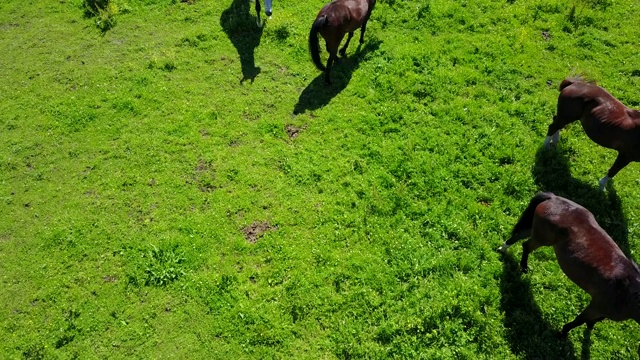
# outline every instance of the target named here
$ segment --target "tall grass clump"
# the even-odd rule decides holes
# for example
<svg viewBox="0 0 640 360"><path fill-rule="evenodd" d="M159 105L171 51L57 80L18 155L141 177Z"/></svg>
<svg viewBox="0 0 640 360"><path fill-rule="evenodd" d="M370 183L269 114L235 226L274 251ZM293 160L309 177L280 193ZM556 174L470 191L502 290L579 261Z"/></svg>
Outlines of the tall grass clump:
<svg viewBox="0 0 640 360"><path fill-rule="evenodd" d="M95 18L96 25L103 33L115 27L116 22L115 14L116 16L118 12L118 7L112 0L83 0L83 7L85 12L85 16L91 18Z"/></svg>

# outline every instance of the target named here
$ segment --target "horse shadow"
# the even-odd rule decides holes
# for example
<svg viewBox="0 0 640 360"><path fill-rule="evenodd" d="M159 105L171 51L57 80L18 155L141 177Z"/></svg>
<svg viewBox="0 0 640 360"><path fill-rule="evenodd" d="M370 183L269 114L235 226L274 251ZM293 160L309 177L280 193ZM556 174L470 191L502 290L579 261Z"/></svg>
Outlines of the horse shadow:
<svg viewBox="0 0 640 360"><path fill-rule="evenodd" d="M258 27L256 24L257 17L250 15L250 4L249 0L234 0L229 8L223 11L220 20L220 24L239 54L243 78L239 81L242 83L247 80L254 81L257 76L262 70L255 65L255 49L259 46L263 32L263 27Z"/></svg>
<svg viewBox="0 0 640 360"><path fill-rule="evenodd" d="M589 183L573 178L571 174L569 159L575 152L564 143L560 143L554 148L548 149L541 147L536 154L535 163L532 169L532 173L535 182L541 191L548 191L576 202L592 212L598 223L612 238L626 255L631 258L628 239L628 228L627 221L622 208L622 204L613 184L609 183L605 191L600 191L596 177Z"/></svg>
<svg viewBox="0 0 640 360"><path fill-rule="evenodd" d="M518 262L509 252L503 255L503 270L500 287L501 295L501 308L505 315L504 325L507 330L507 338L513 353L526 359L576 359L575 350L571 342L558 336L559 332L549 322L545 320L540 309L535 302L529 281L523 276Z"/></svg>
<svg viewBox="0 0 640 360"><path fill-rule="evenodd" d="M295 115L301 114L308 110L316 110L326 105L347 86L354 72L369 53L375 52L380 46L382 41L374 39L366 42L365 46L358 45L356 52L352 56L340 58L334 65L331 70L332 74L332 85L328 86L325 82L325 77L324 72L320 73L302 92L294 108L293 113Z"/></svg>

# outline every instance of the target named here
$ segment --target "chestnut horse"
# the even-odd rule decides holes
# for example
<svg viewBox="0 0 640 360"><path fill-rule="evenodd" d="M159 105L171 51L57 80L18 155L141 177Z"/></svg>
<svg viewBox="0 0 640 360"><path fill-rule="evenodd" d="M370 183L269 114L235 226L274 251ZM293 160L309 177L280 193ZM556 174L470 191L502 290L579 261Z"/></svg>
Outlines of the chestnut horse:
<svg viewBox="0 0 640 360"><path fill-rule="evenodd" d="M618 151L618 155L614 163L603 178L599 182L600 190L604 190L606 183L617 174L620 170L633 161L640 161L640 112L628 108L605 90L593 83L586 82L578 78L567 78L559 85L560 93L557 105L557 112L548 128L547 136L544 143L547 148L552 142L557 143L560 130L576 120L580 120L583 128L588 137L599 145Z"/></svg>
<svg viewBox="0 0 640 360"><path fill-rule="evenodd" d="M591 295L591 302L575 319L563 326L561 335L565 336L572 329L585 323L590 331L597 322L608 318L615 321L632 319L640 324L640 270L635 262L628 259L614 241L597 223L592 213L583 207L569 200L551 193L538 193L532 200L513 229L511 237L497 250L502 252L519 240L531 236L530 240L523 243L523 252L520 264L524 272L528 272L528 255L537 248L543 246L553 246L558 263L565 274L576 284Z"/></svg>
<svg viewBox="0 0 640 360"><path fill-rule="evenodd" d="M330 75L330 71L333 64L338 58L338 48L346 33L349 33L346 43L340 51L340 55L344 57L348 46L353 36L356 29L360 28L360 44L364 43L364 35L366 30L366 26L376 2L376 0L334 0L322 8L318 14L315 21L312 26L309 37L309 47L312 60L318 69L325 72L325 80L327 84L331 84ZM326 46L329 56L326 67L321 63L318 34L319 32L325 40Z"/></svg>

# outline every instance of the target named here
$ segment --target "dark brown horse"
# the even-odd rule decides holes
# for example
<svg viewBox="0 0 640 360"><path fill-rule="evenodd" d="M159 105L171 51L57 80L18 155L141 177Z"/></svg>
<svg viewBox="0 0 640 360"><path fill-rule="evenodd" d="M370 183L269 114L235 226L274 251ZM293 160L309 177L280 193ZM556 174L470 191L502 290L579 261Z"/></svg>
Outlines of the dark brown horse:
<svg viewBox="0 0 640 360"><path fill-rule="evenodd" d="M376 2L376 0L334 0L322 8L312 26L309 37L309 47L312 59L316 67L321 71L325 71L325 80L327 84L331 84L330 75L330 71L333 64L338 58L338 48L346 33L349 33L346 43L340 51L340 55L344 57L348 46L353 36L356 29L361 28L360 39L360 44L364 43L364 35L366 30L366 26ZM326 44L326 49L329 55L326 67L321 63L318 34L319 32L325 40Z"/></svg>
<svg viewBox="0 0 640 360"><path fill-rule="evenodd" d="M537 248L543 246L553 246L558 263L565 274L575 283L591 295L591 302L576 319L563 326L561 335L565 336L572 329L585 323L590 331L597 322L608 318L615 321L633 319L640 324L640 270L634 261L629 260L606 232L599 226L591 212L579 205L569 200L550 193L538 193L532 200L513 229L511 237L497 250L504 252L517 241L530 236L530 240L523 243L523 252L520 264L524 272L528 272L528 255Z"/></svg>
<svg viewBox="0 0 640 360"><path fill-rule="evenodd" d="M557 112L548 128L547 136L544 143L546 148L552 143L557 143L560 130L579 119L585 132L591 140L604 147L618 151L618 156L606 175L599 181L600 189L603 190L607 182L617 174L620 170L633 161L640 161L640 112L628 108L605 90L593 83L585 82L578 78L567 78L560 85L560 93L557 105Z"/></svg>

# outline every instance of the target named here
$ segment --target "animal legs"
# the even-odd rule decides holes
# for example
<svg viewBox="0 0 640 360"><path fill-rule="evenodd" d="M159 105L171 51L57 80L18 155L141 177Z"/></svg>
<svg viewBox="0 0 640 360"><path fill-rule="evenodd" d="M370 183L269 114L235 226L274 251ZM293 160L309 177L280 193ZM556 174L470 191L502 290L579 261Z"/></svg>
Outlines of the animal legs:
<svg viewBox="0 0 640 360"><path fill-rule="evenodd" d="M330 74L331 69L333 64L337 59L337 57L335 53L330 53L329 58L328 57L325 73L325 81L327 85L331 85Z"/></svg>
<svg viewBox="0 0 640 360"><path fill-rule="evenodd" d="M544 145L547 149L551 143L552 144L556 145L559 139L559 132L565 127L569 124L577 120L578 119L570 120L566 120L570 118L561 117L557 115L553 117L553 122L549 125L547 133L547 137L545 138Z"/></svg>
<svg viewBox="0 0 640 360"><path fill-rule="evenodd" d="M574 320L564 325L561 332L561 337L566 337L569 331L576 327L586 323L589 330L593 329L593 328L596 323L605 319L605 317L598 315L596 311L594 310L593 303L590 303Z"/></svg>
<svg viewBox="0 0 640 360"><path fill-rule="evenodd" d="M531 236L531 229L529 229L513 235L498 248L498 252L499 251L503 253L506 253L507 249L518 241L520 240Z"/></svg>
<svg viewBox="0 0 640 360"><path fill-rule="evenodd" d="M630 163L630 160L625 156L619 153L614 163L608 171L606 176L603 177L599 182L600 190L603 191L608 181L612 178L623 168Z"/></svg>
<svg viewBox="0 0 640 360"><path fill-rule="evenodd" d="M361 29L359 43L362 44L364 43L364 35L365 33L368 20L367 18L361 27Z"/></svg>
<svg viewBox="0 0 640 360"><path fill-rule="evenodd" d="M346 51L351 40L354 34L354 32L349 32L349 34L346 42L342 49L341 48L339 52L342 57L345 57L346 55Z"/></svg>
<svg viewBox="0 0 640 360"><path fill-rule="evenodd" d="M530 253L539 247L541 246L534 242L534 238L531 239L523 243L522 247L523 247L522 257L520 263L523 273L528 273L528 257Z"/></svg>
<svg viewBox="0 0 640 360"><path fill-rule="evenodd" d="M340 34L337 36L329 35L325 36L326 43L326 47L329 54L329 59L328 57L325 73L325 80L326 84L331 85L330 74L331 68L334 63L339 59L337 55L339 46L345 34Z"/></svg>

